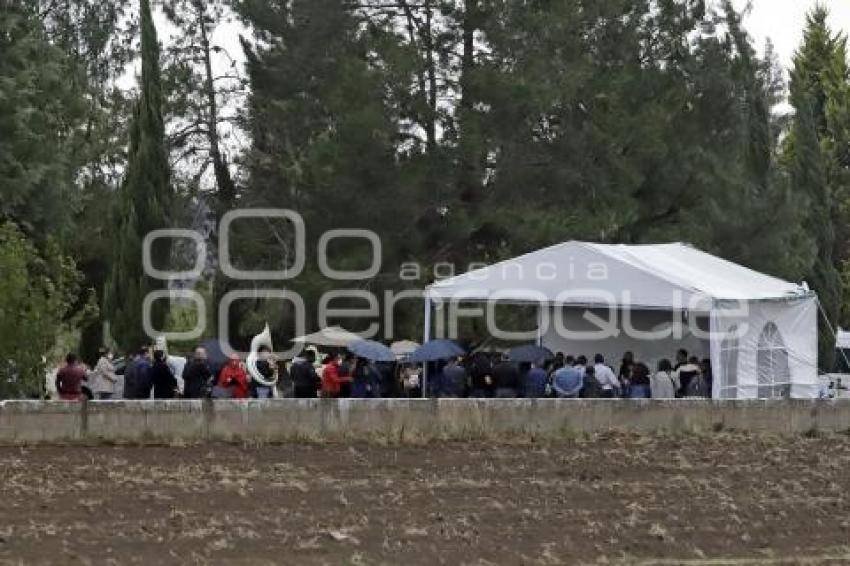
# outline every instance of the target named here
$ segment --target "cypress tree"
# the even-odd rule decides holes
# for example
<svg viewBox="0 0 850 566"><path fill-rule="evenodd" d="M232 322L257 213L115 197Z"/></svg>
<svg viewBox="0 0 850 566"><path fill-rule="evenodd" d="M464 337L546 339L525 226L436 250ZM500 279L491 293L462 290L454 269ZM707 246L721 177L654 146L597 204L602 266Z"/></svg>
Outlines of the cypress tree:
<svg viewBox="0 0 850 566"><path fill-rule="evenodd" d="M838 106L838 93L845 90L848 78L846 58L846 41L842 36L832 33L827 24L828 12L824 6L817 6L808 16L803 42L795 56L791 79L791 102L796 112L791 131L786 143L786 160L789 166L794 190L809 201L807 229L815 238L817 254L807 279L818 294L827 316L833 324L838 324L840 318L842 286L838 268L845 254L841 241L846 239L843 201L848 191L834 142L843 126L835 122L832 110ZM821 366L827 370L831 364L834 347L834 337L822 320L820 339Z"/></svg>
<svg viewBox="0 0 850 566"><path fill-rule="evenodd" d="M828 190L825 161L817 136L817 122L813 110L817 102L810 97L801 94L795 101L797 113L791 135L793 139L792 161L790 165L791 180L794 191L807 197L809 214L804 226L814 237L817 248L817 254L807 278L808 283L816 292L827 316L834 325L839 309L840 277L833 260L832 249L835 239L834 227L830 219L830 201ZM819 357L821 366L828 370L833 360L835 339L824 320L819 317Z"/></svg>
<svg viewBox="0 0 850 566"><path fill-rule="evenodd" d="M159 60L160 50L148 0L141 0L141 50L142 70L140 80L140 97L136 105L130 129L130 140L127 172L119 195L116 220L118 227L115 246L114 265L106 300L113 336L122 348L136 348L147 340L143 327L143 302L146 295L152 291L163 288L164 283L146 276L143 269L142 244L146 235L152 231L167 227L172 194L162 111L162 91ZM169 238L156 239L152 251L152 259L155 267L165 269L171 254L171 244ZM154 328L162 328L167 312L167 301L156 301L151 315Z"/></svg>

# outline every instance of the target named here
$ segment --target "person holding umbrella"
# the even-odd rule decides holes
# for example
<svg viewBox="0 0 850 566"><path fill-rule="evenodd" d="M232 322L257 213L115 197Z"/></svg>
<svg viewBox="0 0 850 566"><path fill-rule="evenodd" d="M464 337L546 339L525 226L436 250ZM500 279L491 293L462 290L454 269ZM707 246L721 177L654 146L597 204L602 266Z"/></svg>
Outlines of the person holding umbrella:
<svg viewBox="0 0 850 566"><path fill-rule="evenodd" d="M352 386L352 397L369 397L374 398L382 396L382 386L383 376L376 364L395 362L396 357L390 348L378 342L370 340L359 340L348 345L347 349L364 361L358 365L358 370L355 374ZM392 379L392 371L390 371L388 379Z"/></svg>
<svg viewBox="0 0 850 566"><path fill-rule="evenodd" d="M358 357L356 363L354 376L351 389L351 396L354 398L377 398L380 394L380 374L374 364L367 359Z"/></svg>
<svg viewBox="0 0 850 566"><path fill-rule="evenodd" d="M439 395L443 378L442 369L438 364L447 360L465 355L465 351L453 341L445 339L435 339L424 344L414 351L410 358L412 362L424 365L423 381L420 385L425 395L430 394Z"/></svg>
<svg viewBox="0 0 850 566"><path fill-rule="evenodd" d="M449 359L442 372L442 378L439 383L438 396L448 398L458 398L465 397L467 385L467 373L457 357L454 357Z"/></svg>
<svg viewBox="0 0 850 566"><path fill-rule="evenodd" d="M525 398L541 398L546 397L546 393L548 382L548 374L545 368L547 363L542 359L533 363L532 367L525 376L523 391Z"/></svg>
<svg viewBox="0 0 850 566"><path fill-rule="evenodd" d="M493 377L496 390L494 395L498 398L513 398L518 397L520 386L520 375L518 369L514 363L507 359L503 359L496 364L493 370Z"/></svg>
<svg viewBox="0 0 850 566"><path fill-rule="evenodd" d="M488 398L493 396L492 364L490 358L486 354L479 352L473 356L470 367L471 387L471 397L476 398Z"/></svg>
<svg viewBox="0 0 850 566"><path fill-rule="evenodd" d="M340 397L341 385L339 356L335 354L327 356L323 362L324 367L321 378L322 384L322 393L323 397L336 398Z"/></svg>
<svg viewBox="0 0 850 566"><path fill-rule="evenodd" d="M341 362L338 367L338 374L340 387L339 396L341 398L347 398L351 397L351 389L355 364L355 356L349 352L344 355Z"/></svg>

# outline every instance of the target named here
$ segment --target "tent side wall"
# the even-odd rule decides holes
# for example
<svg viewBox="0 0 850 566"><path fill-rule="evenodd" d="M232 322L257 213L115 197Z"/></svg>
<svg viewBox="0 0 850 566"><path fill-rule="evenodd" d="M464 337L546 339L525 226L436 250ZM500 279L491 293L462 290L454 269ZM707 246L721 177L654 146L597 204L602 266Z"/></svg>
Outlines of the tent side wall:
<svg viewBox="0 0 850 566"><path fill-rule="evenodd" d="M714 379L713 397L728 399L746 399L788 397L807 399L816 398L818 394L817 363L817 299L813 296L798 300L759 301L746 303L738 307L718 307L712 312L711 321L712 338L711 353Z"/></svg>

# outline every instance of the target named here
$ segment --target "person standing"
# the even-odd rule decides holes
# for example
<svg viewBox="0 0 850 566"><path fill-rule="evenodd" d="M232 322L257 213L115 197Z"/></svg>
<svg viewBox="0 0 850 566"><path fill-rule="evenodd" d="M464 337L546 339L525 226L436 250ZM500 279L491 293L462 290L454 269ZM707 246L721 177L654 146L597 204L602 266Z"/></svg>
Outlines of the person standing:
<svg viewBox="0 0 850 566"><path fill-rule="evenodd" d="M676 362L674 366L674 371L687 364L689 356L686 349L682 348L682 349L677 350L676 357Z"/></svg>
<svg viewBox="0 0 850 566"><path fill-rule="evenodd" d="M479 352L474 355L471 361L470 371L471 385L471 389L470 396L474 398L488 398L493 396L492 364L490 358L486 354Z"/></svg>
<svg viewBox="0 0 850 566"><path fill-rule="evenodd" d="M307 350L300 356L294 359L290 371L290 375L293 381L294 391L295 398L316 398L317 394L321 387L321 381L314 368L315 354L312 350Z"/></svg>
<svg viewBox="0 0 850 566"><path fill-rule="evenodd" d="M693 355L686 363L675 369L675 373L680 384L677 397L698 396L693 393L700 384L698 382L696 387L691 387L692 380L701 380L701 371L699 365L699 359Z"/></svg>
<svg viewBox="0 0 850 566"><path fill-rule="evenodd" d="M580 355L575 359L574 366L580 373L584 378L586 371L587 367L589 366L587 357L583 355Z"/></svg>
<svg viewBox="0 0 850 566"><path fill-rule="evenodd" d="M577 367L573 367L571 363L567 363L564 367L555 371L553 375L553 388L557 398L578 398L584 385L583 380L583 374Z"/></svg>
<svg viewBox="0 0 850 566"><path fill-rule="evenodd" d="M605 398L606 396L602 387L595 375L595 366L591 365L587 365L582 374L583 387L580 393L581 398L597 399L598 398ZM610 394L606 397L611 398Z"/></svg>
<svg viewBox="0 0 850 566"><path fill-rule="evenodd" d="M602 398L611 398L616 397L619 386L619 380L610 367L605 364L604 356L601 354L596 354L594 360L594 376L602 388Z"/></svg>
<svg viewBox="0 0 850 566"><path fill-rule="evenodd" d="M622 391L623 397L629 397L633 370L635 365L634 354L632 351L626 351L623 356L618 374L619 388Z"/></svg>
<svg viewBox="0 0 850 566"><path fill-rule="evenodd" d="M651 394L650 387L650 371L647 365L641 362L632 364L629 388L629 398L634 399L639 399L650 398Z"/></svg>
<svg viewBox="0 0 850 566"><path fill-rule="evenodd" d="M651 395L653 399L671 399L675 398L680 386L678 378L674 372L671 362L667 359L662 359L658 364L657 372L651 377Z"/></svg>
<svg viewBox="0 0 850 566"><path fill-rule="evenodd" d="M399 367L399 378L401 382L402 389L407 398L417 398L422 397L420 369L410 364L401 364Z"/></svg>
<svg viewBox="0 0 850 566"><path fill-rule="evenodd" d="M133 399L137 381L137 362L139 358L139 353L137 352L133 354L128 354L125 358L126 362L123 374L124 379L122 395L124 399Z"/></svg>
<svg viewBox="0 0 850 566"><path fill-rule="evenodd" d="M154 360L150 370L150 379L153 389L154 399L172 399L176 397L178 392L178 384L173 372L167 363L165 352L160 350L154 351Z"/></svg>
<svg viewBox="0 0 850 566"><path fill-rule="evenodd" d="M697 369L690 379L687 385L682 387L684 397L695 398L711 398L711 393L705 375L704 370L698 358L694 356L689 359L689 364L679 369L680 380L685 374L684 369L693 367Z"/></svg>
<svg viewBox="0 0 850 566"><path fill-rule="evenodd" d="M546 391L548 380L548 375L545 369L545 362L542 360L534 363L531 369L527 373L523 385L523 396L527 398L542 398L546 396Z"/></svg>
<svg viewBox="0 0 850 566"><path fill-rule="evenodd" d="M357 358L352 386L352 397L357 398L376 398L380 396L380 383L381 375L374 363L362 358Z"/></svg>
<svg viewBox="0 0 850 566"><path fill-rule="evenodd" d="M713 375L711 361L709 358L703 358L700 364L700 368L705 388L704 395L707 398L713 398Z"/></svg>
<svg viewBox="0 0 850 566"><path fill-rule="evenodd" d="M57 374L55 383L57 392L61 400L72 401L82 401L85 397L82 387L87 375L85 367L80 363L75 353L70 353L65 357L66 365L59 370Z"/></svg>
<svg viewBox="0 0 850 566"><path fill-rule="evenodd" d="M248 398L250 393L249 380L247 373L242 366L240 358L237 354L232 354L229 359L228 364L223 367L218 377L217 387L224 391L228 391L230 398L237 399L244 399Z"/></svg>
<svg viewBox="0 0 850 566"><path fill-rule="evenodd" d="M467 384L467 373L463 366L460 365L458 358L454 357L449 360L444 368L440 387L439 396L447 398L460 398L465 396Z"/></svg>
<svg viewBox="0 0 850 566"><path fill-rule="evenodd" d="M338 368L338 376L340 388L339 395L340 398L347 398L351 397L351 389L355 364L355 355L349 352L345 354Z"/></svg>
<svg viewBox="0 0 850 566"><path fill-rule="evenodd" d="M496 365L493 370L494 385L496 389L495 394L496 398L513 398L518 396L520 385L520 376L516 365L507 360L503 360Z"/></svg>
<svg viewBox="0 0 850 566"><path fill-rule="evenodd" d="M150 372L151 367L150 350L146 347L142 347L137 357L128 367L125 373L125 378L124 397L127 399L150 399L152 386Z"/></svg>
<svg viewBox="0 0 850 566"><path fill-rule="evenodd" d="M212 374L208 361L207 352L205 348L199 346L194 350L193 357L184 369L182 375L184 383L184 398L195 399L206 397L211 384Z"/></svg>
<svg viewBox="0 0 850 566"><path fill-rule="evenodd" d="M271 382L275 380L276 370L276 366L273 362L271 348L265 345L261 345L258 350L258 360L256 364L256 368L265 381ZM252 382L253 396L260 399L265 399L272 398L272 393L273 387L254 382Z"/></svg>
<svg viewBox="0 0 850 566"><path fill-rule="evenodd" d="M567 363L564 352L559 351L555 355L552 365L552 373L564 367Z"/></svg>
<svg viewBox="0 0 850 566"><path fill-rule="evenodd" d="M379 375L379 386L378 391L380 396L384 398L393 398L398 397L399 387L398 382L395 378L395 374L396 362L388 362L383 361L373 363Z"/></svg>
<svg viewBox="0 0 850 566"><path fill-rule="evenodd" d="M93 373L93 377L92 390L97 400L109 400L114 396L115 390L115 386L118 380L113 362L113 353L108 348L99 348L99 358L95 366Z"/></svg>
<svg viewBox="0 0 850 566"><path fill-rule="evenodd" d="M339 357L336 355L328 355L323 361L324 368L321 376L322 388L322 397L337 398L340 396L341 386Z"/></svg>

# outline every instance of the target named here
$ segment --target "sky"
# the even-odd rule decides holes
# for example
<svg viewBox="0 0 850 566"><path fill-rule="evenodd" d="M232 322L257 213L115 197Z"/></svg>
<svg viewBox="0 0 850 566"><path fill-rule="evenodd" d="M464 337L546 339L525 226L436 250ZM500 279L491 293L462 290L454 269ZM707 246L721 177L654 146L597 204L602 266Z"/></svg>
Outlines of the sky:
<svg viewBox="0 0 850 566"><path fill-rule="evenodd" d="M761 53L767 39L771 39L782 64L787 68L791 66L794 53L801 41L806 15L816 4L817 0L751 0L753 10L744 20L745 27L754 38L757 47ZM850 0L820 0L830 11L830 25L833 30L850 33ZM747 0L734 0L739 9L747 5Z"/></svg>

